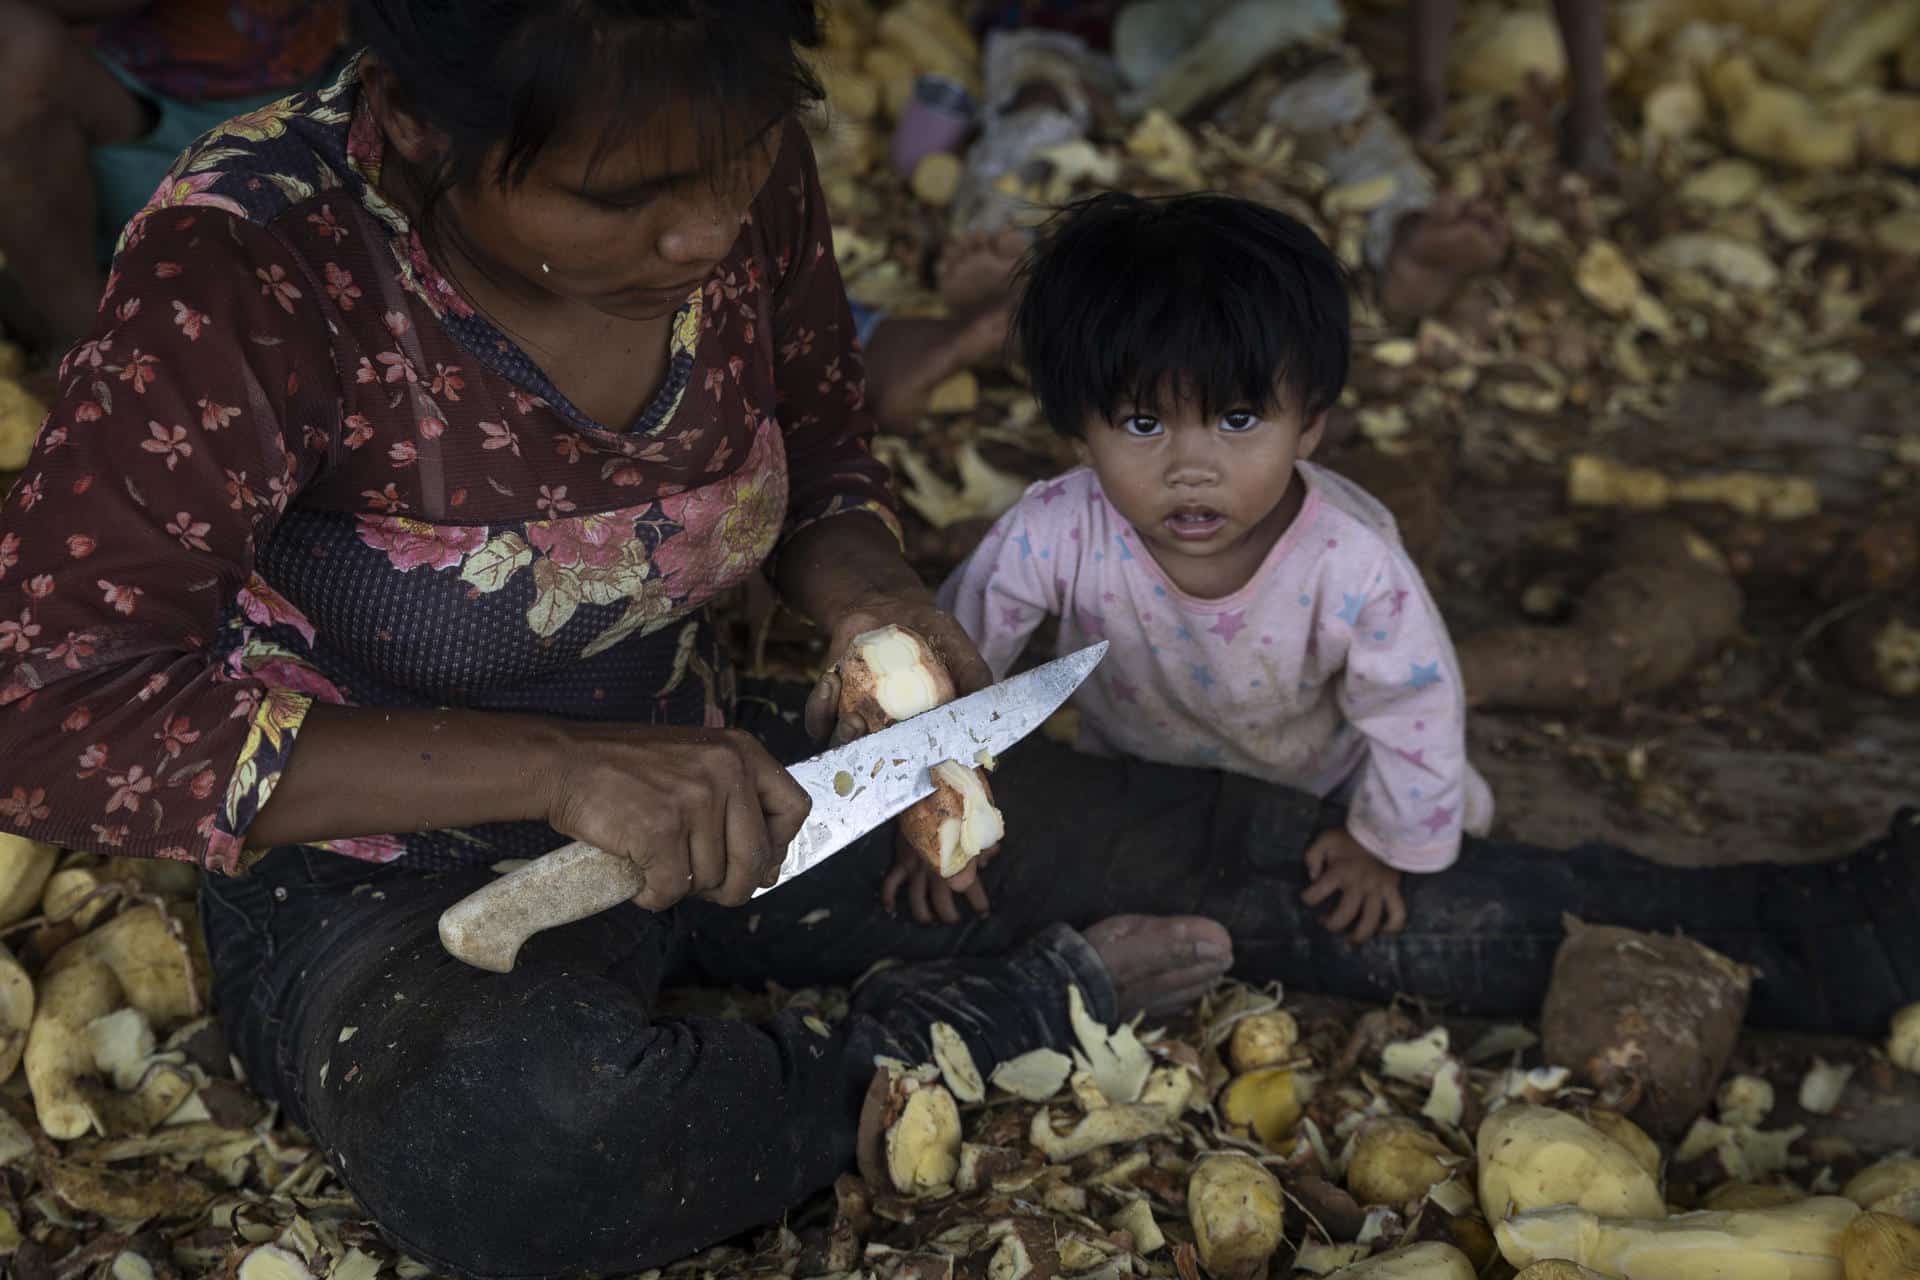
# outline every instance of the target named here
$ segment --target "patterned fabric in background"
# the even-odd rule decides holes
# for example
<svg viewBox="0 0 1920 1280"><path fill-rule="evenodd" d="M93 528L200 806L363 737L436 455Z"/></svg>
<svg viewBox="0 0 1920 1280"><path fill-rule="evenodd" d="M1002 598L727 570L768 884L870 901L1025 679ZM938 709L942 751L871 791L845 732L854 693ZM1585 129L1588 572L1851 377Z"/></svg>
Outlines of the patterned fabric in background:
<svg viewBox="0 0 1920 1280"><path fill-rule="evenodd" d="M293 87L321 72L339 49L346 32L346 0L153 0L135 12L100 23L94 36L96 50L160 95L190 102L242 98Z"/></svg>
<svg viewBox="0 0 1920 1280"><path fill-rule="evenodd" d="M247 828L278 782L312 701L388 707L456 707L639 722L720 725L731 712L728 673L706 606L764 562L782 538L822 518L865 512L895 527L885 468L870 456L861 367L810 148L794 127L729 256L675 315L666 380L651 404L623 430L592 421L436 271L411 225L377 188L382 142L350 66L333 87L230 121L191 149L124 234L94 334L62 362L59 396L0 518L0 822L31 837L77 847L237 866ZM341 854L446 865L534 855L564 841L541 823L337 842Z"/></svg>

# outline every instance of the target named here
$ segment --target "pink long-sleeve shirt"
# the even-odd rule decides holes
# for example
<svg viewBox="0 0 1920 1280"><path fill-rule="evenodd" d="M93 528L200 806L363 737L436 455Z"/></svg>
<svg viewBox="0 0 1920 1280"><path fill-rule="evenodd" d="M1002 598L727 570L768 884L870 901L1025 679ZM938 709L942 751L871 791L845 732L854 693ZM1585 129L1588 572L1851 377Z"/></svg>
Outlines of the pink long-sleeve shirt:
<svg viewBox="0 0 1920 1280"><path fill-rule="evenodd" d="M1173 764L1224 769L1348 801L1350 834L1382 860L1405 871L1435 872L1456 860L1463 830L1483 834L1492 818L1492 794L1465 758L1463 687L1448 632L1385 507L1349 481L1304 461L1297 465L1308 491L1298 516L1245 587L1223 599L1200 599L1178 589L1086 468L1034 485L942 588L940 603L956 615L997 675L1005 676L1044 617L1059 618L1062 653L1105 639L1112 647L1077 695L1082 749Z"/></svg>

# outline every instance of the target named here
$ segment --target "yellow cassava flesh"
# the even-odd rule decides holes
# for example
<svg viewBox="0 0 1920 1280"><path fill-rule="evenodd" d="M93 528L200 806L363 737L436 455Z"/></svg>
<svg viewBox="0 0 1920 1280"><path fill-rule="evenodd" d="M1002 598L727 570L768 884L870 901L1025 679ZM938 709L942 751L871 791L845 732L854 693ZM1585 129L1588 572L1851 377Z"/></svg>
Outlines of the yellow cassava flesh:
<svg viewBox="0 0 1920 1280"><path fill-rule="evenodd" d="M1564 1207L1526 1212L1499 1223L1494 1230L1503 1256L1515 1267L1553 1258L1576 1262L1622 1280L1844 1280L1841 1252L1842 1233L1859 1212L1858 1206L1841 1197L1824 1196L1770 1209L1697 1212L1659 1219L1603 1219L1586 1210Z"/></svg>
<svg viewBox="0 0 1920 1280"><path fill-rule="evenodd" d="M1299 1027L1293 1015L1284 1010L1272 1010L1243 1018L1234 1024L1228 1047L1228 1058L1233 1072L1240 1074L1285 1063L1294 1053L1299 1037Z"/></svg>
<svg viewBox="0 0 1920 1280"><path fill-rule="evenodd" d="M1920 1073L1920 1002L1906 1006L1897 1013L1891 1021L1887 1049L1889 1057L1896 1066L1907 1072Z"/></svg>
<svg viewBox="0 0 1920 1280"><path fill-rule="evenodd" d="M1891 1156L1883 1159L1855 1174L1842 1188L1842 1195L1865 1209L1873 1209L1881 1203L1910 1190L1920 1189L1920 1159L1908 1156Z"/></svg>
<svg viewBox="0 0 1920 1280"><path fill-rule="evenodd" d="M1846 1280L1907 1280L1920 1275L1920 1226L1889 1214L1867 1212L1856 1217L1842 1233L1840 1248Z"/></svg>
<svg viewBox="0 0 1920 1280"><path fill-rule="evenodd" d="M1572 1115L1536 1105L1514 1104L1493 1112L1481 1125L1476 1139L1481 1207L1489 1222L1497 1222L1512 1212L1569 1204L1611 1217L1658 1218L1665 1215L1665 1204L1655 1178L1628 1148Z"/></svg>
<svg viewBox="0 0 1920 1280"><path fill-rule="evenodd" d="M1451 1150L1413 1121L1401 1118L1387 1118L1369 1122L1359 1133L1347 1168L1346 1187L1361 1205L1398 1205L1423 1198L1433 1186L1449 1178Z"/></svg>
<svg viewBox="0 0 1920 1280"><path fill-rule="evenodd" d="M1299 1121L1302 1110L1292 1071L1280 1068L1267 1068L1249 1072L1236 1078L1220 1096L1221 1117L1235 1129L1250 1132L1271 1146L1280 1143Z"/></svg>
<svg viewBox="0 0 1920 1280"><path fill-rule="evenodd" d="M1275 1175L1251 1157L1236 1153L1208 1154L1195 1164L1188 1183L1188 1206L1201 1266L1217 1280L1248 1280L1265 1275L1268 1261L1281 1244L1284 1223L1280 1185Z"/></svg>
<svg viewBox="0 0 1920 1280"><path fill-rule="evenodd" d="M44 887L54 868L58 851L53 845L33 841L8 833L0 833L0 926L9 925L31 913L40 903Z"/></svg>

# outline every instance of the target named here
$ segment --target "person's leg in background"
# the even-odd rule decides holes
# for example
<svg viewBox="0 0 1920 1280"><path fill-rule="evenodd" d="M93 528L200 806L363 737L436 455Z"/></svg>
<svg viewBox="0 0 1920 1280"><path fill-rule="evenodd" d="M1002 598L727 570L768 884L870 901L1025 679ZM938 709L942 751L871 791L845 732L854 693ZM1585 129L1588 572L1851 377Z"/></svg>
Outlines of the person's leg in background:
<svg viewBox="0 0 1920 1280"><path fill-rule="evenodd" d="M1554 0L1553 8L1568 66L1569 104L1561 139L1563 161L1578 172L1597 177L1612 171L1613 161L1608 136L1606 57L1607 0ZM1415 129L1422 142L1434 143L1445 137L1448 63L1451 37L1459 12L1459 0L1413 0L1410 7Z"/></svg>
<svg viewBox="0 0 1920 1280"><path fill-rule="evenodd" d="M1437 142L1445 136L1448 93L1448 63L1451 35L1458 17L1459 0L1410 0L1411 71L1413 80L1415 132L1422 142Z"/></svg>
<svg viewBox="0 0 1920 1280"><path fill-rule="evenodd" d="M1554 0L1554 10L1569 63L1570 100L1562 142L1565 162L1581 173L1600 176L1613 170L1613 160L1608 135L1606 55L1607 41L1607 5L1605 0Z"/></svg>
<svg viewBox="0 0 1920 1280"><path fill-rule="evenodd" d="M58 16L31 0L0 0L0 144L0 254L40 316L41 332L27 336L47 350L63 350L92 328L104 280L95 256L96 189L88 158L91 147L135 141L150 128L149 110Z"/></svg>
<svg viewBox="0 0 1920 1280"><path fill-rule="evenodd" d="M925 411L933 389L960 371L1004 357L1014 304L1013 277L1027 242L1023 232L1011 230L994 235L972 234L954 238L941 252L936 285L948 312L941 317L901 315L854 306L857 329L863 349L869 402L885 430L898 434L910 431Z"/></svg>

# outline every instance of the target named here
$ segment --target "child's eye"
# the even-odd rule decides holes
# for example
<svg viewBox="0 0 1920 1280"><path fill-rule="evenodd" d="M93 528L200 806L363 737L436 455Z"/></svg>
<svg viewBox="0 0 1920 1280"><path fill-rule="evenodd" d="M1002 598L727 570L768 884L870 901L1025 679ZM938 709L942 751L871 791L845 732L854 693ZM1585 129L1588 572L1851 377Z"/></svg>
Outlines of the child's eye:
<svg viewBox="0 0 1920 1280"><path fill-rule="evenodd" d="M1260 421L1259 415L1249 411L1234 411L1224 415L1221 421L1221 428L1226 431L1236 433L1249 431L1258 425Z"/></svg>
<svg viewBox="0 0 1920 1280"><path fill-rule="evenodd" d="M1138 437L1150 437L1160 434L1162 426L1158 419L1148 415L1135 414L1122 419L1119 425L1127 434Z"/></svg>

